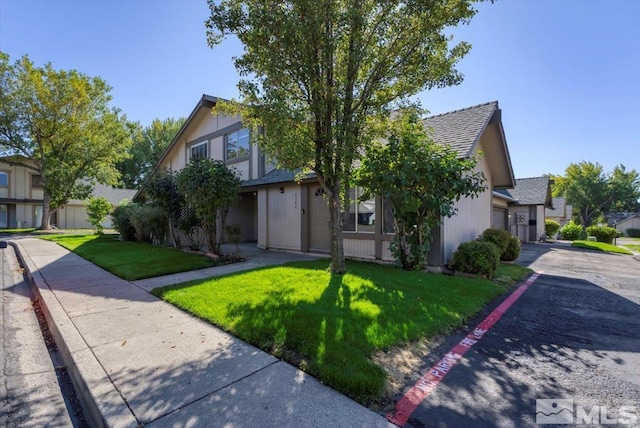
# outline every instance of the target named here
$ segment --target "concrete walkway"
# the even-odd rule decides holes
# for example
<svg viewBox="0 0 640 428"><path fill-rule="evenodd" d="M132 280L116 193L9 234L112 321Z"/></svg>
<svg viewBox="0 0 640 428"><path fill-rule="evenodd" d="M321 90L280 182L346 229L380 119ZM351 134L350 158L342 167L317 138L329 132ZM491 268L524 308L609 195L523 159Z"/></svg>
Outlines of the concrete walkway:
<svg viewBox="0 0 640 428"><path fill-rule="evenodd" d="M393 426L384 418L320 383L296 368L152 296L146 291L158 286L310 257L302 255L254 250L252 255L243 253L248 262L130 283L120 279L52 242L28 238L13 241L33 284L52 332L68 367L91 426L135 427L141 424L152 427L243 426L370 427Z"/></svg>

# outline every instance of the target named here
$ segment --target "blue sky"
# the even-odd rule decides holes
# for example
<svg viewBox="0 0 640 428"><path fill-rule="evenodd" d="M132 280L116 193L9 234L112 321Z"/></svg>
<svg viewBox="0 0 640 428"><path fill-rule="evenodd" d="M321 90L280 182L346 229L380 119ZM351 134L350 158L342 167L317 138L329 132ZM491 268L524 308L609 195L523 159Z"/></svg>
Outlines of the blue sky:
<svg viewBox="0 0 640 428"><path fill-rule="evenodd" d="M548 173L561 174L569 163L584 160L601 163L608 172L619 163L640 171L640 0L526 1L501 0L477 5L479 12L469 25L454 30L455 38L472 42L473 50L458 66L466 78L460 86L422 93L417 97L431 113L437 114L498 99L503 112L503 123L516 177L530 177ZM237 76L231 58L242 53L242 45L231 40L212 50L207 46L204 24L209 12L205 1L58 1L0 0L0 50L9 53L13 61L26 53L38 66L51 61L56 69L77 69L89 75L102 76L113 88L113 103L132 119L148 125L153 119L188 115L203 93L229 98L237 97Z"/></svg>

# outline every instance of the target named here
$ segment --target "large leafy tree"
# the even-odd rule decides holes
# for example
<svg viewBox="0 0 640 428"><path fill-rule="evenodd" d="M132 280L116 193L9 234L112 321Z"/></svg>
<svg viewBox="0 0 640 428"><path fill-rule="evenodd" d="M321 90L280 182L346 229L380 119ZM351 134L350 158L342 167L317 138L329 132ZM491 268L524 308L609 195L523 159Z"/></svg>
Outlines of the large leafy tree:
<svg viewBox="0 0 640 428"><path fill-rule="evenodd" d="M267 153L283 167L291 169L304 168L314 171L329 201L331 238L332 273L345 272L342 230L349 204L349 183L358 154L381 134L380 119L387 117L393 106L426 89L457 84L463 79L454 66L471 48L465 41L455 44L445 30L469 21L475 13L471 0L435 0L427 2L391 0L356 0L348 2L333 0L305 0L276 2L264 0L209 0L210 16L206 23L209 43L213 47L230 34L237 36L244 46L244 53L234 61L243 78L239 84L242 104L234 107L253 128L264 126L266 130L259 138Z"/></svg>
<svg viewBox="0 0 640 428"><path fill-rule="evenodd" d="M369 192L382 195L385 202L389 204L393 215L395 235L390 247L394 256L405 270L418 269L423 268L432 241L431 230L441 224L443 217L450 217L456 214L455 202L464 197L474 197L486 190L484 174L475 170L477 158L473 156L466 158L459 158L456 150L449 147L435 144L424 127L415 110L408 110L392 123L390 134L386 141L370 145L358 174L357 182Z"/></svg>
<svg viewBox="0 0 640 428"><path fill-rule="evenodd" d="M77 71L55 70L50 63L41 68L35 67L26 55L11 65L8 55L0 52L0 150L4 156L4 162L22 165L40 175L44 193L42 229L50 229L50 216L71 199L84 199L90 195L94 181L112 185L117 183L119 174L113 165L125 157L131 141L125 119L118 110L110 106L110 88L104 80L98 77L90 77Z"/></svg>
<svg viewBox="0 0 640 428"><path fill-rule="evenodd" d="M145 179L151 172L158 162L160 158L181 127L185 120L184 116L179 118L154 119L149 126L143 127L138 123L129 125L133 128L133 143L129 151L130 157L120 162L117 167L121 174L121 185L125 188L139 188Z"/></svg>
<svg viewBox="0 0 640 428"><path fill-rule="evenodd" d="M566 197L567 203L571 204L578 215L581 223L584 227L590 226L597 217L605 211L619 211L627 209L637 209L640 196L640 180L638 172L634 170L627 171L624 165L616 166L610 174L605 173L601 164L583 161L579 163L572 163L566 168L564 176L554 178L554 194Z"/></svg>
<svg viewBox="0 0 640 428"><path fill-rule="evenodd" d="M226 167L225 163L219 160L202 159L191 162L177 174L177 183L179 192L183 195L187 205L193 209L205 232L209 251L221 255L220 242L218 235L218 219L224 218L227 209L237 198L241 181L236 172Z"/></svg>

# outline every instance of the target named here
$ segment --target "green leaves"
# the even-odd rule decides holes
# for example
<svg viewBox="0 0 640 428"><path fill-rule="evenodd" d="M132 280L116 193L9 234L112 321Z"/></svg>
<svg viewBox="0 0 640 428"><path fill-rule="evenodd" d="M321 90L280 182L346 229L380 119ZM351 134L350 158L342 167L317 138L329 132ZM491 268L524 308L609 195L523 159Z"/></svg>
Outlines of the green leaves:
<svg viewBox="0 0 640 428"><path fill-rule="evenodd" d="M456 212L454 202L463 197L473 197L486 190L484 175L474 170L478 160L474 157L459 159L456 151L449 147L435 145L420 121L417 109L403 110L397 119L392 122L389 134L385 143L372 145L367 152L357 176L357 182L370 192L381 194L391 206L396 232L396 236L391 248L394 255L405 269L420 269L423 265L430 248L432 228L441 225L441 218L454 216Z"/></svg>
<svg viewBox="0 0 640 428"><path fill-rule="evenodd" d="M583 227L589 226L602 211L614 211L635 210L640 207L640 176L636 170L626 171L624 165L616 166L611 174L606 174L599 163L583 161L579 163L572 163L566 168L564 177L555 178L554 194L565 196L568 203L574 207L574 211L578 212Z"/></svg>
<svg viewBox="0 0 640 428"><path fill-rule="evenodd" d="M101 234L105 228L102 225L106 218L113 208L110 202L105 197L101 196L99 197L92 197L84 201L83 204L86 210L89 222L94 228L96 234Z"/></svg>
<svg viewBox="0 0 640 428"><path fill-rule="evenodd" d="M276 2L265 0L209 0L210 15L206 23L209 45L215 46L232 33L244 44L244 51L234 62L243 80L238 84L244 107L243 121L254 129L264 125L266 133L260 137L261 147L281 166L292 170L313 169L327 195L332 212L332 271L344 272L344 256L342 252L342 217L349 204L347 188L356 161L363 149L382 136L381 123L398 104L425 89L461 83L462 76L454 67L471 47L465 42L455 44L445 32L452 26L467 23L475 13L471 0L435 0L430 2L357 0L348 2L333 0L300 0Z"/></svg>
<svg viewBox="0 0 640 428"><path fill-rule="evenodd" d="M207 235L209 250L220 255L220 245L217 241L217 220L220 214L236 200L241 181L235 173L226 167L225 163L219 160L201 159L192 162L179 172L177 176L177 183L178 189L183 195L187 205L195 210L195 214L205 229Z"/></svg>
<svg viewBox="0 0 640 428"><path fill-rule="evenodd" d="M0 54L0 149L6 155L19 155L25 158L25 166L36 171L41 175L45 196L45 213L42 227L48 226L49 208L55 210L73 198L84 199L90 192L90 183L97 181L110 185L116 184L119 174L113 165L127 157L127 150L131 143L130 134L125 125L125 117L116 109L109 106L111 88L100 77L91 77L74 70L55 70L50 63L41 68L35 67L26 55L11 65L7 54Z"/></svg>

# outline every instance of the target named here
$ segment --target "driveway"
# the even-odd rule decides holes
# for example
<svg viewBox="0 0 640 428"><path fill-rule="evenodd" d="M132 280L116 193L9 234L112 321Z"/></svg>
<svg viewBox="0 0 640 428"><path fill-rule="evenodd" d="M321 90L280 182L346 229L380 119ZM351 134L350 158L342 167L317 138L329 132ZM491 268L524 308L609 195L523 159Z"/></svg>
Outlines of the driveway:
<svg viewBox="0 0 640 428"><path fill-rule="evenodd" d="M507 427L536 426L536 399L573 399L573 420L578 422L613 423L640 425L640 365L640 262L631 256L613 255L580 250L567 246L539 244L524 246L518 263L544 272L483 338L470 349L433 392L412 415L407 426L460 427L466 426ZM424 363L427 368L444 355L465 336L466 331L449 338L431 354L432 360ZM493 307L467 325L472 330ZM406 391L422 374L416 373L415 377L407 382ZM620 406L636 406L631 414Z"/></svg>

